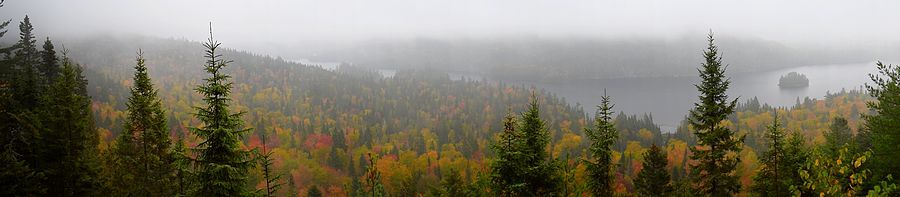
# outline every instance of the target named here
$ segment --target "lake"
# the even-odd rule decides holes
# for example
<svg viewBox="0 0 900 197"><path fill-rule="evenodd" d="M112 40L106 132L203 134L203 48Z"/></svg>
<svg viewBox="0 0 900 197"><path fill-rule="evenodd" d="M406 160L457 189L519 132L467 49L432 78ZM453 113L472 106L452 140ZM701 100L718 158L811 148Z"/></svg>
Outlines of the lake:
<svg viewBox="0 0 900 197"><path fill-rule="evenodd" d="M562 97L571 104L580 103L591 115L595 111L605 90L612 99L616 113L622 111L630 115L647 113L652 115L656 123L665 131L673 131L688 113L698 99L695 85L700 79L696 76L685 76L683 77L646 77L580 80L570 80L550 83L523 81L505 81L508 83L521 84L545 89ZM731 85L727 93L732 98L739 98L739 102L743 102L750 98L756 97L763 103L778 107L789 107L794 105L798 99L809 98L824 98L827 92L838 92L842 90L859 89L870 80L867 74L876 72L875 62L866 63L805 66L768 71L731 74L726 71L726 75L731 78ZM790 72L796 72L806 75L809 80L809 87L796 89L782 89L777 86L779 78ZM481 80L483 75L450 73L451 79ZM313 62L306 60L294 61L317 65L333 71L339 63L323 62ZM387 77L392 77L397 70L383 69L376 71ZM487 76L487 80L494 80Z"/></svg>
<svg viewBox="0 0 900 197"><path fill-rule="evenodd" d="M605 89L615 105L614 111L623 111L628 114L638 114L649 113L654 117L654 121L666 131L673 131L693 107L693 103L699 100L697 96L698 92L694 86L700 79L696 76L689 77L656 77L588 80L576 80L559 83L539 83L519 82L543 88L565 98L569 103L581 103L587 112L594 112ZM750 98L756 97L762 102L774 106L793 106L799 100L805 97L816 98L824 98L827 92L838 92L842 90L859 89L866 83L870 81L867 74L877 72L873 62L853 64L808 66L789 68L771 71L734 74L725 74L730 77L732 82L728 92L730 98L740 97L739 102L743 102ZM792 89L782 89L777 86L779 77L793 71L804 74L809 78L810 84L808 88Z"/></svg>

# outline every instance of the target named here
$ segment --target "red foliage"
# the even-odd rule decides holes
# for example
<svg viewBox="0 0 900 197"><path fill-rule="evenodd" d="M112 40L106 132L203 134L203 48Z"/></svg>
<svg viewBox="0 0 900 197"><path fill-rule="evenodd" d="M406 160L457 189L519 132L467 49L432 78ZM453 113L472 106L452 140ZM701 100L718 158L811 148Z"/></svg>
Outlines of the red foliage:
<svg viewBox="0 0 900 197"><path fill-rule="evenodd" d="M304 148L308 150L314 150L318 149L331 147L333 145L333 141L330 135L322 134L309 134L311 135L307 135L305 142L303 144Z"/></svg>

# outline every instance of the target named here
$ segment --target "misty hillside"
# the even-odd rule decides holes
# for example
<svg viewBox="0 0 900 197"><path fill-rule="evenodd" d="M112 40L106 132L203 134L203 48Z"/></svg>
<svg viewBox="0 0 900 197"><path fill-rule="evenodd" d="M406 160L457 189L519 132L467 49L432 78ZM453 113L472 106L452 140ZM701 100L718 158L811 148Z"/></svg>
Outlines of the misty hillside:
<svg viewBox="0 0 900 197"><path fill-rule="evenodd" d="M0 0L0 197L10 196L347 197L740 197L835 196L900 197L900 71L900 40L900 30L891 21L900 17L900 1L719 1L697 0L665 1L521 1L517 0L397 1L348 0L245 1L237 0L147 1L80 0L65 1Z"/></svg>
<svg viewBox="0 0 900 197"><path fill-rule="evenodd" d="M311 52L307 58L317 61L329 61L346 62L365 67L393 69L405 69L426 68L459 73L482 73L498 79L541 81L635 77L676 76L695 75L694 69L702 58L697 52L705 48L703 37L698 36L690 38L664 39L637 38L633 39L542 38L464 39L440 39L376 40L319 52ZM839 48L791 47L771 41L726 36L717 38L721 48L727 51L723 56L728 62L730 72L737 73L763 71L798 66L868 62L876 58L888 59L899 57L895 51L894 56L876 57L871 54L877 49Z"/></svg>

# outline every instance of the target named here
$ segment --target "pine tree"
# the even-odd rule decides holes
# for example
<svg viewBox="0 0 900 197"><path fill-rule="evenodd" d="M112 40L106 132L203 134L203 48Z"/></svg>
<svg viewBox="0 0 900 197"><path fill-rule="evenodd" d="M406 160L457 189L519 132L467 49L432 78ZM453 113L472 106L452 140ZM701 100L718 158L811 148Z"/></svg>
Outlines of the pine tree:
<svg viewBox="0 0 900 197"><path fill-rule="evenodd" d="M614 172L615 164L612 163L612 149L618 139L618 132L615 127L612 117L612 109L613 105L610 102L610 97L604 94L596 114L594 128L585 128L584 131L591 143L589 149L591 160L585 160L588 172L588 184L594 196L612 196L614 191L613 184L615 180Z"/></svg>
<svg viewBox="0 0 900 197"><path fill-rule="evenodd" d="M90 98L78 92L88 84L78 79L82 76L79 68L64 57L61 75L49 89L48 93L44 98L45 108L43 116L46 120L43 125L45 129L42 136L41 169L45 170L47 190L48 194L67 196L85 196L98 195L100 184L98 174L99 168L97 147L99 143L99 136L94 127L90 108L91 102Z"/></svg>
<svg viewBox="0 0 900 197"><path fill-rule="evenodd" d="M668 163L665 152L664 152L657 146L654 143L647 152L643 156L642 170L639 172L637 177L634 181L636 193L640 196L671 196L674 190L670 175L666 167Z"/></svg>
<svg viewBox="0 0 900 197"><path fill-rule="evenodd" d="M762 166L759 172L754 178L754 184L750 189L755 193L761 196L788 196L791 194L789 189L792 184L785 175L799 169L787 169L788 165L786 161L785 141L786 137L781 127L776 110L776 114L773 123L767 128L766 139L768 142L768 150L764 152L760 162Z"/></svg>
<svg viewBox="0 0 900 197"><path fill-rule="evenodd" d="M275 174L273 167L273 162L272 153L267 148L267 137L265 129L260 128L261 139L262 147L262 151L259 155L260 160L263 172L263 177L265 181L265 196L268 197L275 196L282 185L282 183L278 183L283 175Z"/></svg>
<svg viewBox="0 0 900 197"><path fill-rule="evenodd" d="M127 109L127 115L122 131L117 139L116 146L113 150L116 160L114 165L118 168L113 179L114 185L121 195L134 196L138 195L161 196L172 195L175 177L171 144L167 127L167 119L163 110L161 101L148 73L142 53L140 51L136 60L134 79L134 85L131 89L131 95L126 103Z"/></svg>
<svg viewBox="0 0 900 197"><path fill-rule="evenodd" d="M725 76L725 67L722 63L711 32L708 36L708 46L704 53L705 63L702 64L702 68L698 69L702 81L696 87L701 94L699 98L700 102L695 104L695 108L691 110L689 121L698 140L697 147L690 147L693 154L691 158L699 162L691 167L696 189L698 195L709 196L730 196L740 191L741 187L735 172L736 167L740 160L736 153L740 152L744 136L736 136L734 132L720 123L733 113L737 99L729 100L726 94L730 82Z"/></svg>
<svg viewBox="0 0 900 197"><path fill-rule="evenodd" d="M519 196L524 185L521 181L519 169L522 162L522 154L519 148L521 134L516 129L516 118L511 111L506 114L503 124L503 130L500 135L498 141L491 144L491 148L496 154L496 158L491 164L491 182L492 190L496 196Z"/></svg>
<svg viewBox="0 0 900 197"><path fill-rule="evenodd" d="M871 85L867 84L866 88L870 95L877 100L873 101L867 103L868 108L872 110L872 114L863 116L866 121L865 125L867 130L871 132L874 157L874 176L878 179L885 177L889 174L895 174L900 171L900 152L896 151L900 149L900 130L896 129L900 127L900 66L892 65L886 65L879 61L876 65L879 73L869 75L874 84Z"/></svg>
<svg viewBox="0 0 900 197"><path fill-rule="evenodd" d="M253 160L249 159L251 153L241 148L240 141L243 135L249 132L249 129L244 129L241 117L243 113L230 113L230 96L232 84L229 80L230 76L222 73L222 69L230 62L223 59L222 55L216 52L221 44L214 40L210 30L210 37L205 44L207 61L204 70L210 74L209 78L204 79L205 83L195 89L202 95L205 107L194 107L197 111L194 115L202 124L202 126L190 128L192 132L203 140L195 149L197 153L196 161L198 166L197 178L199 182L199 188L195 195L206 196L243 196L251 194L246 187L248 179L248 169L254 165Z"/></svg>
<svg viewBox="0 0 900 197"><path fill-rule="evenodd" d="M557 164L554 160L549 158L547 147L550 142L550 134L545 122L541 119L540 114L538 98L532 92L531 101L526 111L521 114L522 118L518 130L521 135L522 165L516 173L520 173L524 184L524 195L530 195L543 196L556 194L559 190L561 181L557 175Z"/></svg>

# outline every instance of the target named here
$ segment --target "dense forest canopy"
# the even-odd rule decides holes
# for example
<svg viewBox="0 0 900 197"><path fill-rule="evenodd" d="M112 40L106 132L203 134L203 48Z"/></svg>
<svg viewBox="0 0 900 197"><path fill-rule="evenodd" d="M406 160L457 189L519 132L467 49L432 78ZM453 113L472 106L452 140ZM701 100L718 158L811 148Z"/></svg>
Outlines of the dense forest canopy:
<svg viewBox="0 0 900 197"><path fill-rule="evenodd" d="M396 49L368 55L423 67L400 69L389 76L367 67L344 65L332 70L232 48L214 35L212 23L205 42L137 36L105 36L55 40L34 30L42 27L26 16L20 21L0 22L0 39L15 26L15 42L0 47L0 196L862 196L900 196L896 175L900 160L898 149L900 118L900 66L877 62L864 89L843 90L816 98L805 98L788 107L771 106L754 97L744 98L729 95L731 73L742 69L729 67L731 47L749 48L735 56L736 61L804 62L841 60L808 59L801 52L769 51L757 53L753 43L722 48L711 30L704 41L675 44L688 46L703 45L700 50L669 52L666 44L644 46L644 41L609 43L573 43L575 51L555 51L556 47L522 47L512 53L548 54L547 62L564 62L556 57L585 63L566 63L581 71L533 70L511 67L491 70L520 77L609 77L596 74L622 64L653 65L668 58L680 66L611 71L609 75L667 73L696 75L696 101L674 133L662 132L650 114L631 114L616 109L617 96L604 93L598 106L573 105L560 96L537 87L500 80L476 80L452 77L440 64L472 64L473 68L494 65L435 58L434 54L462 54L483 57L474 61L502 59L535 63L539 60L507 58L503 44L480 50L446 49L446 43L429 43L413 50ZM589 57L611 65L593 66ZM625 55L640 52L653 59ZM412 60L392 59L395 52Z"/></svg>

